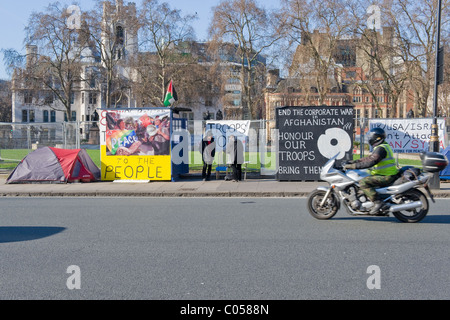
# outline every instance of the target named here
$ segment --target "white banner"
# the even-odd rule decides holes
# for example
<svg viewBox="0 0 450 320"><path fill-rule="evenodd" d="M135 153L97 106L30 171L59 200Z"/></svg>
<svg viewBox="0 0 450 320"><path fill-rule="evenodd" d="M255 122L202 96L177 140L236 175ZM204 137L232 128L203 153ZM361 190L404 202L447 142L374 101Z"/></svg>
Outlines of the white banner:
<svg viewBox="0 0 450 320"><path fill-rule="evenodd" d="M249 131L250 125L250 120L212 120L206 122L206 129L216 130L222 133L222 135L243 135L247 136Z"/></svg>
<svg viewBox="0 0 450 320"><path fill-rule="evenodd" d="M206 131L210 130L215 138L216 143L218 149L222 149L226 147L226 143L228 139L231 135L235 136L243 142L245 147L245 141L248 136L250 127L250 120L212 120L206 122Z"/></svg>
<svg viewBox="0 0 450 320"><path fill-rule="evenodd" d="M420 153L424 151L429 151L429 143L431 136L431 127L434 120L430 118L415 118L411 119L369 119L369 129L376 127L380 127L385 131L387 136L386 140L392 148L395 153ZM441 152L447 146L446 135L446 130L445 119L437 118L439 142Z"/></svg>

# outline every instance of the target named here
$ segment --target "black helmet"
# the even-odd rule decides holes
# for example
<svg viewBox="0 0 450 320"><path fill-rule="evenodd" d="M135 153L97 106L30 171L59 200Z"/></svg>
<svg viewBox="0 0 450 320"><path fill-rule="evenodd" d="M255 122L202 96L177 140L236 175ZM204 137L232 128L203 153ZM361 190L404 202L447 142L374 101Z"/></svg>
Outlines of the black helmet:
<svg viewBox="0 0 450 320"><path fill-rule="evenodd" d="M376 127L378 128L373 128L369 131L368 136L368 141L371 146L377 145L383 142L386 138L386 134L384 130L380 128Z"/></svg>

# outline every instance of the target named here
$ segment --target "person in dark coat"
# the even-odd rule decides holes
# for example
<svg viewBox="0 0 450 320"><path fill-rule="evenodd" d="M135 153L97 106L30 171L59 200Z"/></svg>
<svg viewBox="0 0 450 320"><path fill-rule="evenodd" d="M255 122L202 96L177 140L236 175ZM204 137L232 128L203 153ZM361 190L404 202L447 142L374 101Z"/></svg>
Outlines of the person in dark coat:
<svg viewBox="0 0 450 320"><path fill-rule="evenodd" d="M202 140L202 158L203 162L202 177L204 181L208 181L210 180L212 164L214 160L215 154L216 143L212 134L211 131L208 131L205 136Z"/></svg>
<svg viewBox="0 0 450 320"><path fill-rule="evenodd" d="M244 150L242 142L237 138L233 135L231 135L227 144L226 150L227 156L227 164L231 165L232 171L232 181L236 182L242 180L242 165L244 162Z"/></svg>

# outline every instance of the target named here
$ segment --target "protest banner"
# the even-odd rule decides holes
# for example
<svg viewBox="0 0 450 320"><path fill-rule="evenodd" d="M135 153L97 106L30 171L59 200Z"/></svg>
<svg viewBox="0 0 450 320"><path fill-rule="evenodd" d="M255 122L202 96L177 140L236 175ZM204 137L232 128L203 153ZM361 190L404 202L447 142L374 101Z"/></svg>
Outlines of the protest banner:
<svg viewBox="0 0 450 320"><path fill-rule="evenodd" d="M224 150L229 136L233 135L243 142L244 146L249 133L250 125L250 120L211 120L206 122L205 131L211 130L216 142L216 150Z"/></svg>
<svg viewBox="0 0 450 320"><path fill-rule="evenodd" d="M347 159L352 157L353 133L354 126L353 115L353 107L345 106L316 106L300 107L291 106L287 107L281 107L276 109L276 127L278 130L278 137L279 147L277 179L281 181L294 181L319 180L322 167L329 159L336 155L338 160Z"/></svg>
<svg viewBox="0 0 450 320"><path fill-rule="evenodd" d="M101 110L100 122L101 166L102 180L108 181L115 180L171 180L171 110L166 108L150 108L148 109L114 109Z"/></svg>
<svg viewBox="0 0 450 320"><path fill-rule="evenodd" d="M408 119L369 119L369 130L376 127L382 128L386 133L386 140L390 145L395 153L420 153L425 151L429 151L429 143L431 136L431 127L433 122L433 118L412 118ZM446 136L446 128L445 119L439 118L437 120L440 151L444 150L447 145Z"/></svg>

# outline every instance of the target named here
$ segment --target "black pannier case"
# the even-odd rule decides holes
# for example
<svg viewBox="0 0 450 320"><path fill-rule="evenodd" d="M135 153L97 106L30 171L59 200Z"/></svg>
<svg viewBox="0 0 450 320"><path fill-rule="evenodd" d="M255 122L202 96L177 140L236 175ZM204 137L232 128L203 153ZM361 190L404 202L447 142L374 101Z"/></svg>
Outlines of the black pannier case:
<svg viewBox="0 0 450 320"><path fill-rule="evenodd" d="M437 172L441 171L447 167L448 163L448 162L447 158L443 154L436 152L425 152L421 154L422 165L423 167L423 171L428 172Z"/></svg>

